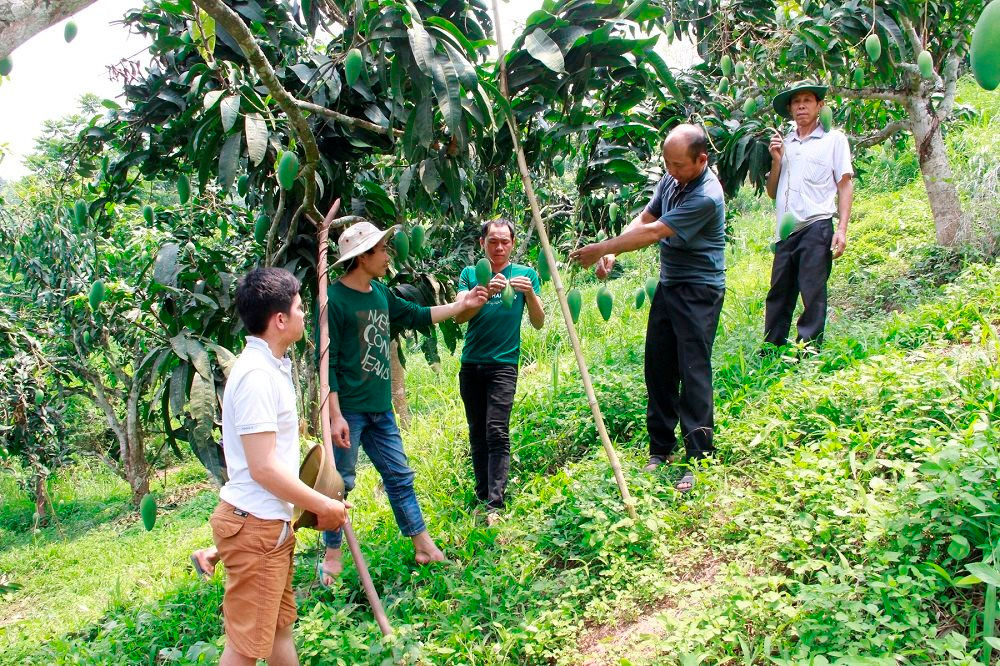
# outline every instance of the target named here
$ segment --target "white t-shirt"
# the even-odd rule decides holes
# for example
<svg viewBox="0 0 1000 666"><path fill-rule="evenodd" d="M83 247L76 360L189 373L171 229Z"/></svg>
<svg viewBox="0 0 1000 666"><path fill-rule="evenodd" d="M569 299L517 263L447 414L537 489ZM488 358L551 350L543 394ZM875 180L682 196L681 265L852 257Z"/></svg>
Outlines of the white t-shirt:
<svg viewBox="0 0 1000 666"><path fill-rule="evenodd" d="M276 457L291 475L298 477L299 456L298 421L295 392L291 374L291 364L288 358L279 359L275 357L265 341L257 337L247 336L246 346L234 364L227 380L222 403L223 443L229 480L220 490L220 498L260 519L291 521L293 508L291 504L280 499L264 488L250 476L241 435L268 432L276 432Z"/></svg>
<svg viewBox="0 0 1000 666"><path fill-rule="evenodd" d="M839 130L824 131L821 125L817 125L813 132L802 140L795 129L784 138L784 151L777 190L775 240L778 236L777 228L783 214L788 210L794 214L797 222L793 231L798 231L817 220L835 217L837 213L837 185L844 174L853 174L850 146L846 136Z"/></svg>

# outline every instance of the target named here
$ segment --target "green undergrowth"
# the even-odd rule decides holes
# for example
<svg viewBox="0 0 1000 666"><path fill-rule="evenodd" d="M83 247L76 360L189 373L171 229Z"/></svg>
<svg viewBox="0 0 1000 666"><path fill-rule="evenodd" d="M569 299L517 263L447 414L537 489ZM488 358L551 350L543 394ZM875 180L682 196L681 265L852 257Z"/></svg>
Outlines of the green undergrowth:
<svg viewBox="0 0 1000 666"><path fill-rule="evenodd" d="M445 354L435 370L410 353L406 378L414 421L404 436L429 529L451 562L418 569L409 543L400 536L374 470L362 457L352 514L365 557L395 630L392 639L381 638L350 562L342 580L326 591L313 583L320 552L314 531L301 532L294 580L301 612L295 635L305 664L576 664L585 661L586 637L640 618L656 621L653 635L623 639L614 647L615 663L815 663L971 663L986 656L985 586L967 575L997 576L1000 453L994 429L1000 402L996 325L1000 318L1000 270L977 253L936 250L927 202L918 183L894 191L860 190L847 253L834 267L830 324L822 352L795 349L759 356L773 214L767 200L741 195L728 252L727 294L714 355L718 460L700 471L697 489L684 497L671 489L678 467L647 475L643 349L648 304L636 310L632 295L655 271L656 253L649 250L621 257L622 275L608 284L615 299L613 320L605 324L596 309L594 281L576 276L585 298L578 329L596 393L640 519L628 519L601 445L550 283L543 291L548 321L543 331L524 330L524 354L512 427L510 502L501 525L489 529L473 498L465 419L457 388L458 357ZM13 486L0 485L0 663L203 663L216 661L221 644L222 574L206 585L189 574L188 551L211 542L206 520L216 497L202 475L185 466L153 487L165 507L153 531L146 533L127 506L128 487L94 467L78 467L52 484L59 524L32 532L30 502Z"/></svg>

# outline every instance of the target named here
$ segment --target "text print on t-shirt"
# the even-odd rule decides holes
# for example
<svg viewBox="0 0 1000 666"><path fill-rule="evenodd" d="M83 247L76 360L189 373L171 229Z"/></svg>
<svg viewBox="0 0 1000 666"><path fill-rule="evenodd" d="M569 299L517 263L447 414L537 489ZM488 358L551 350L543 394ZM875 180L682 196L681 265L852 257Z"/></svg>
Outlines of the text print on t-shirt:
<svg viewBox="0 0 1000 666"><path fill-rule="evenodd" d="M389 344L389 319L388 312L384 310L371 310L366 312L358 312L360 337L361 363L362 370L368 375L374 375L384 380L389 379L390 369L388 360Z"/></svg>

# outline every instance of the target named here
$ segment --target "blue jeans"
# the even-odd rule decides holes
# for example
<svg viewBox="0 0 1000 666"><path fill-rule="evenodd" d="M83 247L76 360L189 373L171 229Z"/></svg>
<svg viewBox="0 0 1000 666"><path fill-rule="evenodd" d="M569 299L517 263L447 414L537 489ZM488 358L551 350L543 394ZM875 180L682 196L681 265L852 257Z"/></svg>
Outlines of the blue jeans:
<svg viewBox="0 0 1000 666"><path fill-rule="evenodd" d="M334 446L335 464L344 481L346 494L355 487L357 458L360 444L381 476L389 502L400 530L406 536L411 537L424 532L426 528L414 490L414 473L408 464L400 434L393 411L368 413L342 413L349 426L350 450ZM329 548L341 548L342 530L323 532L324 544Z"/></svg>

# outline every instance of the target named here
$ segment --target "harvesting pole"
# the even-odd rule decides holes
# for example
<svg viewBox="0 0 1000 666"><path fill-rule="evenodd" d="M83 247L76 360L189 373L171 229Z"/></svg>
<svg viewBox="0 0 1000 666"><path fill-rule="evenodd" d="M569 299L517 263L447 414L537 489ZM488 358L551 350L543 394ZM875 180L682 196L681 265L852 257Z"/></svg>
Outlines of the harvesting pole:
<svg viewBox="0 0 1000 666"><path fill-rule="evenodd" d="M318 256L317 260L319 337L320 361L319 365L321 396L321 424L323 444L330 464L336 469L336 465L333 451L329 409L330 386L329 381L329 354L330 338L329 334L327 257L328 253L329 229L340 208L341 200L337 198L318 229ZM390 636L392 630L377 592L375 588L348 516L342 528L367 598L371 606L374 616L383 635Z"/></svg>
<svg viewBox="0 0 1000 666"><path fill-rule="evenodd" d="M511 112L506 119L516 153L519 170L532 215L533 223L547 263L577 362L598 433L611 466L628 515L634 520L638 519L635 507L635 502L631 496L624 478L618 457L608 435L602 414L570 311L556 262L540 212L523 149L520 142L516 120ZM504 49L498 0L492 0L499 63L500 89L505 99L510 102Z"/></svg>

